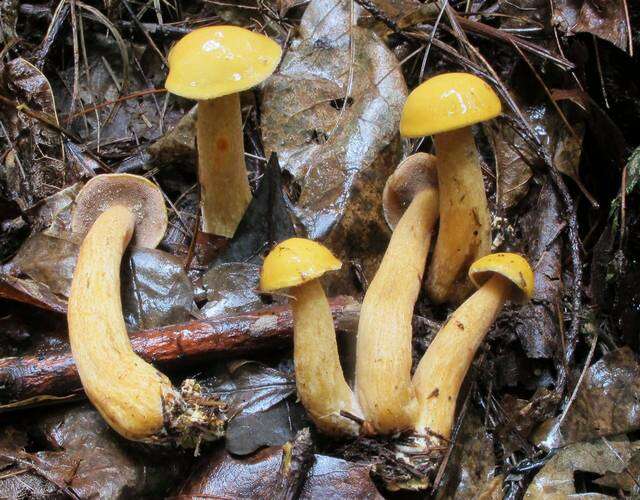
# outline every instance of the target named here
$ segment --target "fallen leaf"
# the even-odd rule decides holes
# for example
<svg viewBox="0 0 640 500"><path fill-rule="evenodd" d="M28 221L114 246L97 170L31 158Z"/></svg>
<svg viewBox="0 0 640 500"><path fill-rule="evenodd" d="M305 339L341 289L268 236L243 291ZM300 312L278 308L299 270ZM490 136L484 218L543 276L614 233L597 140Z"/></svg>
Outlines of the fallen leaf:
<svg viewBox="0 0 640 500"><path fill-rule="evenodd" d="M550 183L546 182L541 187L532 206L521 222L521 227L526 228L524 239L526 247L525 252L533 266L534 272L534 290L532 301L519 309L515 325L515 330L522 345L530 358L552 358L557 351L559 332L558 306L562 297L562 241L561 232L564 226L561 215L561 206L555 190Z"/></svg>
<svg viewBox="0 0 640 500"><path fill-rule="evenodd" d="M284 199L282 184L282 175L277 155L273 152L270 157L260 184L228 247L214 261L213 265L228 262L241 262L261 264L263 255L275 244L295 235L290 213Z"/></svg>
<svg viewBox="0 0 640 500"><path fill-rule="evenodd" d="M6 123L11 142L17 146L5 158L7 192L23 211L27 211L39 202L67 185L77 181L81 173L65 165L63 145L59 133L41 121L28 115L21 111L3 106L0 110ZM32 111L45 116L47 120L57 124L56 105L50 83L41 71L24 59L18 58L6 63L3 74L4 84L13 100Z"/></svg>
<svg viewBox="0 0 640 500"><path fill-rule="evenodd" d="M282 456L281 448L265 448L248 458L235 458L220 448L207 457L180 490L180 494L187 497L210 496L225 498L269 498L274 488ZM327 500L334 499L356 498L366 500L383 498L378 492L369 475L369 467L322 455L315 455L315 461L308 473L299 498L307 500L322 498Z"/></svg>
<svg viewBox="0 0 640 500"><path fill-rule="evenodd" d="M51 483L64 486L80 498L93 498L108 499L152 496L166 490L183 469L183 462L175 452L171 453L171 461L168 454L157 450L153 455L135 452L126 441L118 437L107 425L97 411L87 405L63 408L37 417L28 427L32 439L37 436L46 446L30 444L31 451L26 451L27 444L20 440L8 443L4 439L0 447L0 459L12 464L11 468L3 472L11 479L11 475L7 472L25 470L17 475L17 480L24 479L32 482L34 477L46 477L49 481L48 490L60 490L51 487ZM6 479L2 479L0 473L0 492ZM11 432L11 428L5 429L3 433Z"/></svg>
<svg viewBox="0 0 640 500"><path fill-rule="evenodd" d="M533 479L524 496L526 500L576 498L603 499L616 497L592 491L577 491L576 482L581 473L586 473L591 476L600 476L612 473L620 473L624 471L634 451L638 450L638 442L630 443L626 437L620 437L606 442L602 440L589 443L576 443L560 450L549 460ZM584 494L578 497L576 493Z"/></svg>
<svg viewBox="0 0 640 500"><path fill-rule="evenodd" d="M640 368L636 354L626 345L609 353L589 367L576 397L560 427L556 425L557 419L545 423L534 440L549 450L567 444L591 439L601 436L608 436L640 430Z"/></svg>
<svg viewBox="0 0 640 500"><path fill-rule="evenodd" d="M171 128L155 142L149 146L148 151L155 163L160 164L167 164L179 161L189 164L195 165L196 157L196 147L195 142L196 126L197 106L193 106L189 112L183 116L175 126Z"/></svg>
<svg viewBox="0 0 640 500"><path fill-rule="evenodd" d="M263 302L258 294L260 269L259 265L244 263L223 263L225 264L214 265L202 278L203 285L207 293L207 303L201 308L201 312L207 317L212 317L230 313L247 311L259 307Z"/></svg>
<svg viewBox="0 0 640 500"><path fill-rule="evenodd" d="M406 85L397 59L371 30L351 25L350 3L342 0L313 0L307 7L300 24L299 36L293 40L278 70L265 84L262 111L262 127L265 150L268 154L276 150L283 169L293 176L289 196L292 201L292 210L309 238L324 240L340 257L361 261L368 279L373 276L390 235L382 216L381 195L385 180L398 162L401 153L398 137L398 127L401 110L407 95ZM349 268L340 275L342 283L349 283Z"/></svg>

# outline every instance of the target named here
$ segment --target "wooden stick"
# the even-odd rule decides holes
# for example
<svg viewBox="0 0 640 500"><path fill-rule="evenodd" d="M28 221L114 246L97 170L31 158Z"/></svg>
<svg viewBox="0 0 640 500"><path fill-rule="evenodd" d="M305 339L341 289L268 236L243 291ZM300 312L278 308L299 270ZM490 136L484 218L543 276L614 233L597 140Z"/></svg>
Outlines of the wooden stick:
<svg viewBox="0 0 640 500"><path fill-rule="evenodd" d="M136 332L130 335L131 343L135 352L147 361L164 370L188 366L211 359L251 354L266 349L285 346L291 343L293 323L291 309L287 306L276 306L249 313L242 313ZM77 370L69 350L44 356L33 355L0 359L0 412L47 403L84 397ZM330 301L331 308L336 329L340 331L356 331L360 305L348 296L339 296Z"/></svg>

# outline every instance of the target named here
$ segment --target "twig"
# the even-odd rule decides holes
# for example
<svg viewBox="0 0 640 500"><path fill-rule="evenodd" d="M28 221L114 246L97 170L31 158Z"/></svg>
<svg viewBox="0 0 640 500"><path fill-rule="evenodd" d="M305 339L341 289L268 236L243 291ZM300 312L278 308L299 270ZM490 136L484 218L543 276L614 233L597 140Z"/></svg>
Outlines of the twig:
<svg viewBox="0 0 640 500"><path fill-rule="evenodd" d="M280 500L293 500L297 498L303 486L309 471L314 461L314 446L309 429L306 428L298 432L293 442L286 443L283 447L282 458L275 484L272 493L272 498Z"/></svg>
<svg viewBox="0 0 640 500"><path fill-rule="evenodd" d="M248 313L243 313L135 332L130 335L132 348L145 360L167 369L188 366L203 361L221 357L226 358L256 352L262 352L266 349L286 346L292 339L293 320L290 307L275 306ZM0 359L0 412L82 396L82 388L72 356L68 350L47 355L31 355ZM329 301L336 327L340 331L354 331L361 306L350 297L340 296Z"/></svg>

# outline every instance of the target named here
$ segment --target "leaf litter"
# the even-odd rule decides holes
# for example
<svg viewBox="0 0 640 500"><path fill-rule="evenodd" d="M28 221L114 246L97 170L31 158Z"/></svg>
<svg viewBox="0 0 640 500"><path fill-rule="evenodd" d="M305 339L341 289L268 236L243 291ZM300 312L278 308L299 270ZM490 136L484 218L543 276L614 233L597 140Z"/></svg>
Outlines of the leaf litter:
<svg viewBox="0 0 640 500"><path fill-rule="evenodd" d="M583 0L546 2L522 0L496 6L488 2L426 4L405 0L217 3L196 1L117 5L63 0L56 5L0 1L0 96L0 323L5 334L0 351L14 357L35 351L44 357L66 347L63 315L78 247L68 225L73 201L83 182L100 172L123 171L146 175L161 186L170 205L170 227L159 251L133 251L123 267L125 317L131 329L178 324L190 319L258 310L272 299L257 294L260 261L272 244L295 234L320 239L348 265L324 284L329 294L361 295L376 269L390 234L382 216L380 196L384 182L401 158L413 150L430 151L430 141L401 141L396 131L406 92L425 77L442 71L475 70L500 87L511 106L496 126L478 132L494 213L494 243L497 249L525 252L536 268L535 300L523 309L507 308L498 320L472 371L457 433L434 494L440 498L537 498L542 496L638 494L638 325L638 160L631 152L640 142L635 125L640 104L640 91L628 77L638 67L636 40L630 27L639 21L631 2ZM1 416L0 495L14 498L172 495L265 496L278 487L284 444L299 442L300 430L310 425L294 391L290 352L261 354L258 360L200 364L192 370L235 411L224 445L208 449L203 461L171 452L165 456L121 441L89 406L78 404L25 412L28 423ZM278 72L259 89L242 97L247 159L255 198L235 238L225 244L198 232L193 105L161 91L166 71L163 60L173 41L196 26L222 21L268 32L286 49ZM339 448L313 432L302 469L300 498L378 498L383 492L370 480L370 463L346 461ZM430 326L445 319L450 309L432 306L423 296L416 309ZM576 268L590 277L578 293L585 306L574 311ZM577 248L566 235L574 229L566 195L576 208L580 243ZM415 322L419 350L432 338ZM566 186L549 172L552 167L573 179ZM573 341L576 318L583 324Z"/></svg>

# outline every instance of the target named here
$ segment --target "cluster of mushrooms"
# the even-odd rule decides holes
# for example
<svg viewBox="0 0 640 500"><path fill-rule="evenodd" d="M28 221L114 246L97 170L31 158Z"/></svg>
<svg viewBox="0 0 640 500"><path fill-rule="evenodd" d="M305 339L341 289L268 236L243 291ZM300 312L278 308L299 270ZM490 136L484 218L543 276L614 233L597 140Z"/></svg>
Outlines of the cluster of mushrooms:
<svg viewBox="0 0 640 500"><path fill-rule="evenodd" d="M405 436L397 439L396 456L419 466L440 453L450 439L460 387L483 339L506 301L525 302L533 293L533 271L524 257L509 253L491 254L491 222L480 164L471 127L501 114L501 102L488 84L469 73L447 73L427 80L410 93L401 116L400 133L409 138L432 135L437 156L417 152L403 161L388 180L383 193L384 215L393 232L382 262L363 299L357 335L355 391L348 385L341 367L331 311L320 280L323 274L341 268L341 262L322 244L299 237L283 241L266 256L259 280L262 293L288 290L294 318L294 358L298 396L318 430L332 437L367 436ZM77 197L72 224L73 231L83 238L68 306L69 334L73 355L87 396L115 431L128 439L156 443L170 441L189 446L224 435L225 409L204 397L195 381L189 379L177 390L167 377L133 353L123 321L119 278L122 255L129 244L146 247L158 246L167 226L167 214L161 190L144 177L125 174L103 174L91 179ZM196 29L176 44L169 55L170 70L165 87L175 95L198 100L197 137L203 232L232 237L251 198L245 165L239 93L260 83L273 73L281 58L280 46L266 37L237 27L221 26ZM460 304L436 336L412 375L412 315L429 261L424 287L432 303ZM431 236L438 220L438 232L430 258Z"/></svg>

